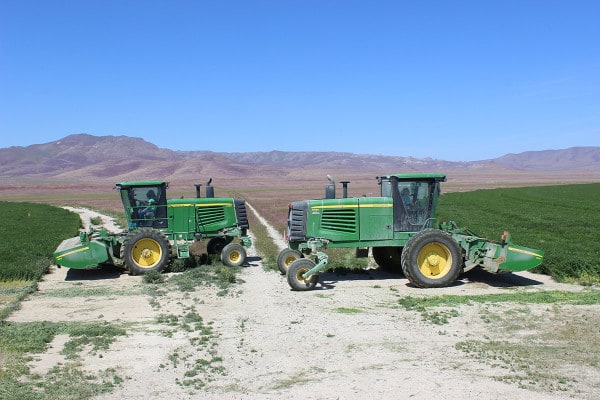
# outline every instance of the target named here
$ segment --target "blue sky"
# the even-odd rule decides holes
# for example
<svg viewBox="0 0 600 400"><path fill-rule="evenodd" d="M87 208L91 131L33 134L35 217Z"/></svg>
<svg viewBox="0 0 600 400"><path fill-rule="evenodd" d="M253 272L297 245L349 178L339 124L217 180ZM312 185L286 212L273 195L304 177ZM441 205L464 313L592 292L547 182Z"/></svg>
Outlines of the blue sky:
<svg viewBox="0 0 600 400"><path fill-rule="evenodd" d="M161 147L177 150L207 150L219 152L272 151L335 151L468 161L486 159L524 151L600 145L600 1L483 1L201 0L142 1L82 0L78 1L4 0L0 2L0 147L22 146L53 141L74 133L141 137Z"/></svg>

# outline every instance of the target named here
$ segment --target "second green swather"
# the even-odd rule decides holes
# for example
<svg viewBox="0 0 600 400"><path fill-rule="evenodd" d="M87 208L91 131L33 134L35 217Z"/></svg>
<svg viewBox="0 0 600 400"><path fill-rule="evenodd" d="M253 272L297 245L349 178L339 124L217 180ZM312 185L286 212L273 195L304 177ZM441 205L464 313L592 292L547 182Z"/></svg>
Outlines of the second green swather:
<svg viewBox="0 0 600 400"><path fill-rule="evenodd" d="M281 272L286 274L289 285L296 290L309 290L315 287L319 279L319 273L327 267L328 257L324 250L328 248L356 248L357 257L368 256L370 247L375 262L381 267L391 269L401 269L406 278L415 286L423 288L445 287L453 283L460 274L479 266L492 273L528 270L541 264L544 256L542 251L512 244L509 232L504 232L500 241L493 241L479 236L466 228L458 228L454 222L439 223L435 216L437 202L440 192L440 183L446 180L445 174L395 174L377 177L381 192L379 197L347 198L347 181L342 181L344 194L340 199L335 197L335 182L330 176L324 199L295 201L289 204L286 234L288 246L278 254L277 265Z"/></svg>

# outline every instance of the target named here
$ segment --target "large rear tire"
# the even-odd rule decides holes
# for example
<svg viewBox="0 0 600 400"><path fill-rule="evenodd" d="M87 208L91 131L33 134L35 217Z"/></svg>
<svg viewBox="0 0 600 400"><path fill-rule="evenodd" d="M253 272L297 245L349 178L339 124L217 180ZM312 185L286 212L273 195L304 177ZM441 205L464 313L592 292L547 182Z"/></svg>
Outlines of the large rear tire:
<svg viewBox="0 0 600 400"><path fill-rule="evenodd" d="M448 234L437 229L426 229L412 237L405 246L402 255L402 269L404 274L411 283L416 286L422 288L435 288L448 286L456 280L462 270L463 260L462 252L458 243Z"/></svg>
<svg viewBox="0 0 600 400"><path fill-rule="evenodd" d="M317 265L312 260L304 258L301 258L291 263L286 275L288 283L292 289L299 291L306 291L314 289L314 288L318 282L319 278L318 274L315 274L305 279L301 276Z"/></svg>
<svg viewBox="0 0 600 400"><path fill-rule="evenodd" d="M139 275L154 271L160 272L167 268L171 261L171 245L169 241L162 232L151 228L142 228L137 230L129 232L122 247L122 257L127 268L132 275Z"/></svg>
<svg viewBox="0 0 600 400"><path fill-rule="evenodd" d="M387 246L389 247L373 247L372 250L373 257L378 266L388 271L393 272L402 273L401 259L403 248L401 247Z"/></svg>
<svg viewBox="0 0 600 400"><path fill-rule="evenodd" d="M304 257L300 251L288 248L285 248L278 254L276 262L278 268L281 273L285 275L291 264L295 261Z"/></svg>
<svg viewBox="0 0 600 400"><path fill-rule="evenodd" d="M227 266L231 267L235 267L243 265L246 260L246 252L244 248L241 244L237 243L228 243L223 249L221 253L221 261Z"/></svg>

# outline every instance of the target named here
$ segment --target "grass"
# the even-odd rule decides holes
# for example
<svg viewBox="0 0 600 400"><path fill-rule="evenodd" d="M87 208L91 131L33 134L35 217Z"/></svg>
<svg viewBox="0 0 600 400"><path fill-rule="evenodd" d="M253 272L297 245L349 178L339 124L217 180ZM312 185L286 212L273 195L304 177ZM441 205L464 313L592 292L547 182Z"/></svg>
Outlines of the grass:
<svg viewBox="0 0 600 400"><path fill-rule="evenodd" d="M70 287L57 289L48 289L44 291L44 295L50 298L54 297L57 298L90 297L104 297L125 295L129 295L142 294L141 290L137 291L129 288L109 287L105 287L87 286L77 282Z"/></svg>
<svg viewBox="0 0 600 400"><path fill-rule="evenodd" d="M596 337L600 327L598 315L588 310L576 310L572 308L555 307L544 313L544 317L536 318L531 315L498 315L495 323L489 326L493 331L484 337L461 340L455 344L455 348L480 363L484 363L495 369L494 379L516 385L525 389L544 390L553 393L570 391L575 393L579 391L580 382L584 381L589 386L597 385L600 354L600 347L591 345L590 338ZM505 335L500 329L508 325L515 327ZM528 322L524 326L523 321L525 317Z"/></svg>
<svg viewBox="0 0 600 400"><path fill-rule="evenodd" d="M17 308L22 300L28 295L32 293L36 290L37 285L37 281L30 281L17 280L11 281L0 282L0 320L4 320L9 315Z"/></svg>
<svg viewBox="0 0 600 400"><path fill-rule="evenodd" d="M339 307L334 310L334 311L338 313L345 314L353 314L362 313L363 311L363 310L355 308L341 307Z"/></svg>
<svg viewBox="0 0 600 400"><path fill-rule="evenodd" d="M165 325L168 329L162 332L169 338L178 330L187 332L187 337L194 351L186 352L182 349L175 349L168 358L174 368L182 368L184 372L176 381L181 386L192 389L202 389L206 384L227 373L222 365L222 358L217 355L217 336L212 327L212 323L207 323L196 311L189 309L181 315L167 314L161 314L157 319L157 323ZM163 364L162 368L167 367Z"/></svg>
<svg viewBox="0 0 600 400"><path fill-rule="evenodd" d="M600 304L600 290L591 289L578 292L550 291L538 292L509 291L505 293L467 296L451 295L425 297L409 296L399 299L398 304L407 310L419 312L424 322L436 325L448 324L451 318L461 316L458 307L478 307L476 313L487 327L484 335L462 334L453 347L477 362L486 364L493 369L494 379L531 390L542 390L552 393L569 391L578 392L578 380L585 379L592 387L597 381L597 372L600 367L600 347L594 345L593 340L600 329L600 319L594 308L576 307ZM534 305L542 305L536 313Z"/></svg>
<svg viewBox="0 0 600 400"><path fill-rule="evenodd" d="M87 399L112 390L122 379L113 370L108 368L97 375L83 372L80 368L78 355L84 348L92 354L105 349L118 337L126 334L125 329L106 323L83 323L79 322L67 323L38 322L22 323L13 323L2 321L0 325L0 358L4 361L0 369L0 398L5 399ZM32 374L27 363L33 361L32 355L45 352L54 338L59 334L68 335L69 339L61 352L68 361L57 365L44 375Z"/></svg>
<svg viewBox="0 0 600 400"><path fill-rule="evenodd" d="M77 234L80 223L79 217L63 209L58 208L43 204L0 202L0 218L4 221L0 225L0 287L0 320L5 319L19 304L27 295L35 291L38 281L46 272L52 261L52 254L61 241Z"/></svg>
<svg viewBox="0 0 600 400"><path fill-rule="evenodd" d="M0 217L2 221L0 228L0 281L12 281L16 280L35 281L39 280L47 270L52 260L52 254L62 240L76 235L80 226L80 220L78 216L63 209L43 204L0 202Z"/></svg>
<svg viewBox="0 0 600 400"><path fill-rule="evenodd" d="M260 222L253 212L248 212L248 218L250 227L250 231L253 236L253 246L258 254L260 254L263 268L278 271L276 263L276 259L279 252L279 249L270 237L265 226Z"/></svg>
<svg viewBox="0 0 600 400"><path fill-rule="evenodd" d="M551 276L559 282L577 282L581 284L600 284L600 236L600 184L582 184L580 185L567 185L485 190L461 193L449 193L441 196L438 208L438 218L442 221L454 220L461 227L468 227L482 236L490 239L499 240L504 230L510 231L515 244L543 250L545 255L543 264L534 270Z"/></svg>
<svg viewBox="0 0 600 400"><path fill-rule="evenodd" d="M555 291L542 291L532 292L510 291L503 293L464 296L456 295L428 296L407 296L398 300L398 304L407 310L414 310L419 311L433 307L452 307L462 305L469 305L477 303L488 303L515 302L521 304L556 304L554 303L577 305L589 305L600 304L600 290L586 290L579 292Z"/></svg>
<svg viewBox="0 0 600 400"><path fill-rule="evenodd" d="M600 304L600 290L588 290L581 292L551 291L527 292L509 291L505 293L463 296L457 295L429 296L425 297L415 296L407 296L398 300L398 305L407 310L420 312L423 320L438 325L448 324L451 318L461 315L454 307L465 305L481 304L516 303L521 305L530 304L558 304L581 305L591 305ZM482 318L494 318L488 314L482 314Z"/></svg>
<svg viewBox="0 0 600 400"><path fill-rule="evenodd" d="M240 272L242 267L228 267L223 265L219 262L212 263L203 265L188 269L181 273L175 274L170 277L167 282L169 290L174 290L182 292L194 292L198 286L212 286L220 289L218 295L226 295L234 284L242 282L238 277L238 273Z"/></svg>

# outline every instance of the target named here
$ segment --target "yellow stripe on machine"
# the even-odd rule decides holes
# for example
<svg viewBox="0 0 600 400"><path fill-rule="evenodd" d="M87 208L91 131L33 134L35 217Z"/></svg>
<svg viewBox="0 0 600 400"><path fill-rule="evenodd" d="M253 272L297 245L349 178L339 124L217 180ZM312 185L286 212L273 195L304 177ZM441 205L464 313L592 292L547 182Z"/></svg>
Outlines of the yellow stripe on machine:
<svg viewBox="0 0 600 400"><path fill-rule="evenodd" d="M57 260L59 260L66 256L68 256L82 251L86 251L89 250L89 246L85 246L87 247L84 247L67 252L56 257Z"/></svg>
<svg viewBox="0 0 600 400"><path fill-rule="evenodd" d="M510 251L513 251L529 255L533 256L537 258L542 258L542 255L529 251L517 248L512 247L508 247L509 252Z"/></svg>
<svg viewBox="0 0 600 400"><path fill-rule="evenodd" d="M185 204L171 204L167 206L170 207L193 207L191 206L197 207L201 207L218 206L233 207L232 203L217 203L197 204L187 203Z"/></svg>
<svg viewBox="0 0 600 400"><path fill-rule="evenodd" d="M393 207L393 204L389 203L387 204L361 204L339 205L329 205L315 206L311 206L311 209L328 209L351 208L389 208Z"/></svg>

